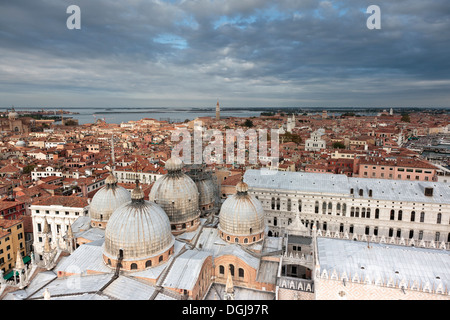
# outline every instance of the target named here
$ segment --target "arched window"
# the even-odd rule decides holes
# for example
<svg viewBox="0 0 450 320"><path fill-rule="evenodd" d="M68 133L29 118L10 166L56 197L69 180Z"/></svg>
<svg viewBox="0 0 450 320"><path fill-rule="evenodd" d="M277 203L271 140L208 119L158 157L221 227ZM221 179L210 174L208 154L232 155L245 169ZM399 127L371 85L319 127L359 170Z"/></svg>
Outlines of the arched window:
<svg viewBox="0 0 450 320"><path fill-rule="evenodd" d="M186 229L186 223L183 223L182 225L182 229Z"/></svg>
<svg viewBox="0 0 450 320"><path fill-rule="evenodd" d="M375 208L375 219L379 219L379 215L380 211L378 207L376 210Z"/></svg>
<svg viewBox="0 0 450 320"><path fill-rule="evenodd" d="M256 241L256 237L253 237L252 241L255 242Z"/></svg>
<svg viewBox="0 0 450 320"><path fill-rule="evenodd" d="M345 216L346 216L347 206L345 202L342 207L342 215Z"/></svg>
<svg viewBox="0 0 450 320"><path fill-rule="evenodd" d="M109 258L107 261L108 265L111 265L111 260Z"/></svg>
<svg viewBox="0 0 450 320"><path fill-rule="evenodd" d="M147 268L152 266L152 261L151 260L147 260L145 266Z"/></svg>
<svg viewBox="0 0 450 320"><path fill-rule="evenodd" d="M366 226L365 229L365 234L368 235L369 235L370 231L370 227L368 226Z"/></svg>
<svg viewBox="0 0 450 320"><path fill-rule="evenodd" d="M130 268L132 269L130 270L136 270L137 268L137 264L136 263L132 263Z"/></svg>
<svg viewBox="0 0 450 320"><path fill-rule="evenodd" d="M355 213L355 217L359 217L360 208L358 207L356 207Z"/></svg>
<svg viewBox="0 0 450 320"><path fill-rule="evenodd" d="M274 223L273 221L274 226L277 226L277 217L274 217Z"/></svg>
<svg viewBox="0 0 450 320"><path fill-rule="evenodd" d="M329 202L328 205L328 213L331 214L332 208L332 202Z"/></svg>
<svg viewBox="0 0 450 320"><path fill-rule="evenodd" d="M355 208L353 207L351 207L351 209L350 216L353 217L354 217L355 212Z"/></svg>
<svg viewBox="0 0 450 320"><path fill-rule="evenodd" d="M228 236L226 237L227 241L230 241L230 236Z"/></svg>
<svg viewBox="0 0 450 320"><path fill-rule="evenodd" d="M399 210L398 213L398 220L401 221L402 219L402 210Z"/></svg>
<svg viewBox="0 0 450 320"><path fill-rule="evenodd" d="M376 236L378 236L378 227L374 227L374 232L372 233Z"/></svg>
<svg viewBox="0 0 450 320"><path fill-rule="evenodd" d="M301 199L298 203L298 211L301 212L302 212L302 203Z"/></svg>
<svg viewBox="0 0 450 320"><path fill-rule="evenodd" d="M392 237L393 235L393 228L390 228L389 231L389 237Z"/></svg>
<svg viewBox="0 0 450 320"><path fill-rule="evenodd" d="M349 229L349 233L353 233L354 231L354 226L352 225L350 225Z"/></svg>
<svg viewBox="0 0 450 320"><path fill-rule="evenodd" d="M276 209L279 210L280 210L280 198L277 198L276 205Z"/></svg>
<svg viewBox="0 0 450 320"><path fill-rule="evenodd" d="M421 212L420 217L420 222L424 222L425 214L424 212Z"/></svg>
<svg viewBox="0 0 450 320"><path fill-rule="evenodd" d="M342 232L340 233L344 232L344 225L342 222L340 225L339 232Z"/></svg>
<svg viewBox="0 0 450 320"><path fill-rule="evenodd" d="M390 220L394 220L395 218L395 211L393 210L391 210L390 216Z"/></svg>
<svg viewBox="0 0 450 320"><path fill-rule="evenodd" d="M236 236L234 239L235 243L239 243L239 240Z"/></svg>
<svg viewBox="0 0 450 320"><path fill-rule="evenodd" d="M244 277L244 269L243 268L239 268L238 273L239 277L242 278Z"/></svg>
<svg viewBox="0 0 450 320"><path fill-rule="evenodd" d="M361 217L364 218L365 218L366 210L367 209L363 208L361 210Z"/></svg>
<svg viewBox="0 0 450 320"><path fill-rule="evenodd" d="M288 199L287 202L287 211L291 211L291 199Z"/></svg>
<svg viewBox="0 0 450 320"><path fill-rule="evenodd" d="M323 222L323 230L325 230L326 232L327 228L327 223L325 222Z"/></svg>
<svg viewBox="0 0 450 320"><path fill-rule="evenodd" d="M439 213L437 215L437 224L441 224L442 215L443 214Z"/></svg>
<svg viewBox="0 0 450 320"><path fill-rule="evenodd" d="M369 208L367 208L366 214L366 218L370 218L371 209Z"/></svg>
<svg viewBox="0 0 450 320"><path fill-rule="evenodd" d="M219 267L219 273L222 275L224 275L225 271L224 267L225 266L221 265Z"/></svg>
<svg viewBox="0 0 450 320"><path fill-rule="evenodd" d="M409 235L409 239L412 239L414 235L414 230L410 230Z"/></svg>
<svg viewBox="0 0 450 320"><path fill-rule="evenodd" d="M396 234L397 238L401 238L401 229L397 229L397 236Z"/></svg>
<svg viewBox="0 0 450 320"><path fill-rule="evenodd" d="M412 210L411 215L410 221L413 222L415 221L415 211L413 211Z"/></svg>
<svg viewBox="0 0 450 320"><path fill-rule="evenodd" d="M322 207L322 213L325 214L326 214L327 204L326 202L323 202Z"/></svg>
<svg viewBox="0 0 450 320"><path fill-rule="evenodd" d="M275 208L275 198L272 198L271 201L271 209L274 210Z"/></svg>
<svg viewBox="0 0 450 320"><path fill-rule="evenodd" d="M319 203L317 200L315 203L315 213L319 213Z"/></svg>
<svg viewBox="0 0 450 320"><path fill-rule="evenodd" d="M158 259L160 263L163 259L163 256L162 255L158 257L160 258Z"/></svg>
<svg viewBox="0 0 450 320"><path fill-rule="evenodd" d="M248 243L248 238L245 238L244 241L244 243Z"/></svg>
<svg viewBox="0 0 450 320"><path fill-rule="evenodd" d="M231 276L234 276L234 265L230 264L229 267L229 271L230 269Z"/></svg>

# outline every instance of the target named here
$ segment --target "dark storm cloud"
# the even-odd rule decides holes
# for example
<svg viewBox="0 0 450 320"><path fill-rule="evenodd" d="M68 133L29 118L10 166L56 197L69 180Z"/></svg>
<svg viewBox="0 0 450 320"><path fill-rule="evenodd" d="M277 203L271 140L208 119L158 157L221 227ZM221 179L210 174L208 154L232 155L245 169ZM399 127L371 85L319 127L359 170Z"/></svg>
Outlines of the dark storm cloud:
<svg viewBox="0 0 450 320"><path fill-rule="evenodd" d="M449 105L450 38L450 10L446 0L422 1L368 2L356 0L341 1L247 0L214 1L210 0L162 1L53 0L39 1L16 1L0 2L0 96L4 105L91 104L113 105L127 101L141 105L211 104L218 97L232 105L364 105ZM76 3L81 9L81 30L67 30L66 25L66 7ZM375 3L381 7L381 30L366 29L366 7Z"/></svg>

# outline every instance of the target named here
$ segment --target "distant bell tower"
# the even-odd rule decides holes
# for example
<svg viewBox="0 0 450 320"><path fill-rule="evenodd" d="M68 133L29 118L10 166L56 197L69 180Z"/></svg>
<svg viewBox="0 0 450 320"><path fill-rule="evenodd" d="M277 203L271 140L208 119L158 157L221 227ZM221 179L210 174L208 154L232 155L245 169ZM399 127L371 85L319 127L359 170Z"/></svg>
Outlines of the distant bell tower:
<svg viewBox="0 0 450 320"><path fill-rule="evenodd" d="M217 99L216 110L216 119L219 120L220 120L220 109L219 102Z"/></svg>

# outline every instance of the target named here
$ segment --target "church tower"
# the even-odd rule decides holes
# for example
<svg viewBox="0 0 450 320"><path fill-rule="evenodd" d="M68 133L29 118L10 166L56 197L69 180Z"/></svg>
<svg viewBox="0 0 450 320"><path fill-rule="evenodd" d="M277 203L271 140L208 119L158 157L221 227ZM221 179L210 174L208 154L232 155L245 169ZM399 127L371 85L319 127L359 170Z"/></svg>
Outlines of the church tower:
<svg viewBox="0 0 450 320"><path fill-rule="evenodd" d="M216 108L216 120L220 120L220 108L219 101L217 101Z"/></svg>

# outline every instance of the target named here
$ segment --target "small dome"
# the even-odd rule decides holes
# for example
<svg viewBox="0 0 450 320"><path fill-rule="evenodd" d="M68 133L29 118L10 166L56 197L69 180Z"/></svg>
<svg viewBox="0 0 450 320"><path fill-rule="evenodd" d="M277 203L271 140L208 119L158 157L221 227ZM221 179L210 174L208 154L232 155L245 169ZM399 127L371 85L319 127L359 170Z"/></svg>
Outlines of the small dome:
<svg viewBox="0 0 450 320"><path fill-rule="evenodd" d="M115 260L122 249L124 261L137 261L149 259L157 255L167 252L174 244L175 239L171 232L170 222L164 210L156 204L142 199L133 199L132 201L125 204L114 211L108 223L105 232L104 255Z"/></svg>
<svg viewBox="0 0 450 320"><path fill-rule="evenodd" d="M169 171L174 171L181 170L183 167L183 163L181 159L177 157L172 157L166 161L165 166L166 170Z"/></svg>
<svg viewBox="0 0 450 320"><path fill-rule="evenodd" d="M265 228L264 217L264 210L261 202L252 195L248 194L248 187L246 183L240 182L236 187L237 193L226 199L222 205L219 215L219 230L226 235L237 236L251 236L263 233Z"/></svg>
<svg viewBox="0 0 450 320"><path fill-rule="evenodd" d="M100 224L107 223L109 219L112 214L117 208L131 200L130 192L126 189L117 185L117 181L112 174L105 180L106 185L99 190L94 196L90 204L89 210L89 214L91 221L95 224Z"/></svg>
<svg viewBox="0 0 450 320"><path fill-rule="evenodd" d="M15 145L17 147L24 147L26 146L26 142L21 140L19 141L17 141Z"/></svg>

